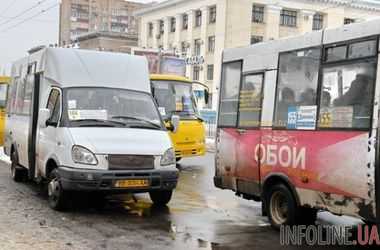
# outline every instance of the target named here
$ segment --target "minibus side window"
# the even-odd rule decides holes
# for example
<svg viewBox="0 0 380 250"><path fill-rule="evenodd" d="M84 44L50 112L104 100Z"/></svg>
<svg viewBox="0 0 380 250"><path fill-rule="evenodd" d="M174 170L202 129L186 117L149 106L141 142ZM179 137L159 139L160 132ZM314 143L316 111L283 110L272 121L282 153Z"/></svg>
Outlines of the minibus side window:
<svg viewBox="0 0 380 250"><path fill-rule="evenodd" d="M15 111L18 114L22 114L23 112L24 103L25 89L25 81L19 78L17 81L18 81L18 85L16 99L15 106L16 104Z"/></svg>
<svg viewBox="0 0 380 250"><path fill-rule="evenodd" d="M7 108L7 113L10 114L14 114L15 112L15 104L16 100L17 86L18 85L16 80L14 80L11 85L9 89Z"/></svg>
<svg viewBox="0 0 380 250"><path fill-rule="evenodd" d="M59 94L56 100L56 103L53 110L52 115L50 119L51 122L54 123L58 124L61 107L61 103L60 96Z"/></svg>
<svg viewBox="0 0 380 250"><path fill-rule="evenodd" d="M241 79L242 65L242 61L238 61L236 62L232 62L223 64L222 76L221 89L220 103L219 124L220 126L231 127L236 127L237 120L238 104L239 91Z"/></svg>
<svg viewBox="0 0 380 250"><path fill-rule="evenodd" d="M238 123L239 127L259 127L260 123L262 107L262 100L263 78L264 78L263 74L254 74L250 75L245 75L243 78L242 84L240 92L239 103L239 121Z"/></svg>
<svg viewBox="0 0 380 250"><path fill-rule="evenodd" d="M56 107L59 105L60 106L60 102L59 99L60 93L57 89L53 89L50 94L47 105L47 109L49 109L51 113L51 116L49 120L52 122L54 122L53 119L56 119L56 122L58 122L59 112L60 108L61 107L57 108ZM58 112L58 115L56 115L54 114ZM56 104L58 103L58 105Z"/></svg>
<svg viewBox="0 0 380 250"><path fill-rule="evenodd" d="M343 65L335 66L326 66L323 71L322 86L322 93L320 99L319 127L324 128L340 128L369 129L371 125L372 106L376 72L376 62L372 59L354 63L347 63Z"/></svg>
<svg viewBox="0 0 380 250"><path fill-rule="evenodd" d="M313 48L299 51L289 52L280 54L278 80L276 94L277 92L274 116L274 127L293 129L302 129L311 130L315 129L316 124L317 102L317 93L319 69L321 53L321 48ZM305 113L304 117L308 117L308 122L301 121L297 121L299 112Z"/></svg>

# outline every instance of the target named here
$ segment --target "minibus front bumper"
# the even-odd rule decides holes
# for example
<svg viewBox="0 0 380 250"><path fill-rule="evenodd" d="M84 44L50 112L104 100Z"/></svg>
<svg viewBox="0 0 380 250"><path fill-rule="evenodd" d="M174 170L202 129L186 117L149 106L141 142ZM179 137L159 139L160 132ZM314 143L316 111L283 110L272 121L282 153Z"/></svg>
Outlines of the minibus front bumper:
<svg viewBox="0 0 380 250"><path fill-rule="evenodd" d="M63 190L80 191L98 191L113 192L117 193L122 192L130 192L134 193L141 192L148 192L152 190L172 190L176 188L178 180L179 172L176 167L167 167L159 169L145 170L122 170L117 171L103 170L96 170L78 169L62 166L58 168L58 173ZM142 181L147 184L145 185L137 187L136 186L124 187L117 187L116 183L121 181Z"/></svg>

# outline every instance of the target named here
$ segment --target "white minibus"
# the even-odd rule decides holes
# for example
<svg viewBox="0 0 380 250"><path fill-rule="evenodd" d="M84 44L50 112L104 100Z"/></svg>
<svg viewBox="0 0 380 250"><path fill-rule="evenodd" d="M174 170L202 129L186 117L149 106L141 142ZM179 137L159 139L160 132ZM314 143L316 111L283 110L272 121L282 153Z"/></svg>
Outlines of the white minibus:
<svg viewBox="0 0 380 250"><path fill-rule="evenodd" d="M145 58L118 53L114 53L58 48L44 48L15 63L12 68L12 81L7 106L7 122L5 134L5 152L11 159L11 168L12 178L16 181L31 180L47 182L49 203L53 209L60 210L67 208L73 193L79 191L103 194L131 192L136 193L148 192L154 204L165 205L169 202L178 180L178 172L176 168L175 155L167 130L160 116L151 92L147 62ZM168 129L175 131L179 118L174 116Z"/></svg>

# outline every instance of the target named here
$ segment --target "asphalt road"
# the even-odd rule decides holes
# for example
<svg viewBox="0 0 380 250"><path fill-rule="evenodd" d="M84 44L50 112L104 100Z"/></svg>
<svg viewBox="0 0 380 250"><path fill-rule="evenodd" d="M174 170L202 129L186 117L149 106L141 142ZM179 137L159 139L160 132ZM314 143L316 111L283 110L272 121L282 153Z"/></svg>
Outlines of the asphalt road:
<svg viewBox="0 0 380 250"><path fill-rule="evenodd" d="M214 188L212 179L214 171L213 154L203 157L185 160L178 166L181 171L179 185L169 206L163 209L154 208L146 194L133 196L126 195L110 197L105 208L100 210L92 208L88 203L85 197L76 201L75 208L65 213L53 211L48 207L46 195L38 185L31 183L15 183L10 179L9 166L0 162L0 249L98 249L255 249L282 249L279 239L279 233L271 229L266 218L261 216L261 204L253 201L247 201L235 196L231 191L225 191ZM285 249L302 249L303 247L290 246ZM329 249L338 249L337 246ZM322 222L326 217L322 216Z"/></svg>

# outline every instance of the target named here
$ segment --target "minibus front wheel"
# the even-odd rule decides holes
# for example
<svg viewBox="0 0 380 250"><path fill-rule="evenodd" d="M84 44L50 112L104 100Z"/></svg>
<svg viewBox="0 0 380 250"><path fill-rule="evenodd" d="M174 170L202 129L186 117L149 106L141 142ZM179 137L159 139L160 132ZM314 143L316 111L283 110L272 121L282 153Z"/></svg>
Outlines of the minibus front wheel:
<svg viewBox="0 0 380 250"><path fill-rule="evenodd" d="M171 200L173 191L171 190L155 190L149 192L150 197L154 204L154 205L159 206L166 206L170 201Z"/></svg>
<svg viewBox="0 0 380 250"><path fill-rule="evenodd" d="M68 196L67 191L63 190L62 186L60 182L57 169L54 169L51 173L49 177L48 190L48 196L49 206L53 209L59 211L65 210L67 208L68 202Z"/></svg>

